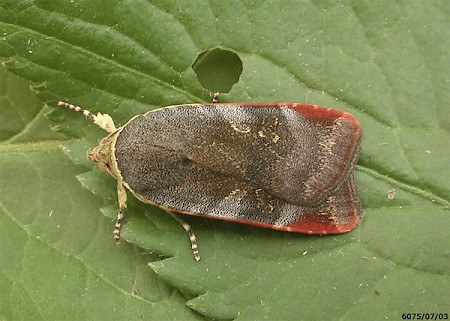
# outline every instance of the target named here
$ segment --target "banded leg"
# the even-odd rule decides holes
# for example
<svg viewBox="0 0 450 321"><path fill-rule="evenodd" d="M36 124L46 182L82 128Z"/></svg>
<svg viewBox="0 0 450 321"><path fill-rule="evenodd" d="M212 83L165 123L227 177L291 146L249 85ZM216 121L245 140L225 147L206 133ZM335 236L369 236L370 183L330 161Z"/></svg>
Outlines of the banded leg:
<svg viewBox="0 0 450 321"><path fill-rule="evenodd" d="M218 99L220 94L220 92L215 92L211 93L212 104L213 103L218 103Z"/></svg>
<svg viewBox="0 0 450 321"><path fill-rule="evenodd" d="M114 238L116 244L120 244L120 230L123 218L123 212L126 207L127 195L126 190L121 181L118 181L117 184L118 201L119 205L119 210L117 214L117 217L113 232Z"/></svg>
<svg viewBox="0 0 450 321"><path fill-rule="evenodd" d="M188 234L191 243L191 247L193 254L195 260L198 261L201 259L198 249L197 241L196 237L191 228L190 225L183 220L177 215L171 211L167 210L166 210L173 218L179 222Z"/></svg>
<svg viewBox="0 0 450 321"><path fill-rule="evenodd" d="M113 120L112 119L108 114L104 114L98 113L95 115L88 110L82 108L65 102L60 101L59 103L58 101L58 106L60 106L73 110L82 114L87 117L91 120L97 125L101 128L105 130L109 133L111 133L117 130Z"/></svg>

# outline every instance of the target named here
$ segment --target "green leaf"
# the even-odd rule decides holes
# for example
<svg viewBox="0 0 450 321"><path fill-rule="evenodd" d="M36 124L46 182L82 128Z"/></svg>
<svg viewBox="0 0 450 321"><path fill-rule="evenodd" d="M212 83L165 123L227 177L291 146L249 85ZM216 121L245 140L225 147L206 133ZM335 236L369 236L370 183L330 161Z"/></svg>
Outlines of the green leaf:
<svg viewBox="0 0 450 321"><path fill-rule="evenodd" d="M30 319L55 320L199 320L205 317L217 320L349 320L400 319L403 313L448 313L450 309L450 169L450 132L448 76L450 72L450 3L415 0L366 2L362 1L153 1L27 1L0 2L0 59L5 69L0 69L0 228L3 258L0 262L0 318L7 320ZM86 152L106 134L76 113L54 108L60 99L82 106L94 112L109 113L119 126L134 115L160 106L210 100L209 92L200 85L192 66L202 52L216 48L237 53L243 64L242 76L229 93L219 96L220 101L288 101L318 104L352 112L361 123L364 135L356 176L363 208L362 225L348 234L329 236L298 235L187 216L197 236L202 260L194 262L187 237L179 224L161 210L139 202L130 195L122 233L125 242L115 247L111 234L117 209L115 181L86 160Z"/></svg>

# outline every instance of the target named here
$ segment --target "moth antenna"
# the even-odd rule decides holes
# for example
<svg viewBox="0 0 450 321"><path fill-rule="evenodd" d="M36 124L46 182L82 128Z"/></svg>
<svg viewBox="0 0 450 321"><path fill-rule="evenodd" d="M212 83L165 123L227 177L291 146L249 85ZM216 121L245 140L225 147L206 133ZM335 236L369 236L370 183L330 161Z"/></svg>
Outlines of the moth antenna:
<svg viewBox="0 0 450 321"><path fill-rule="evenodd" d="M98 113L95 115L88 110L82 108L78 106L67 103L68 102L59 101L57 106L60 106L73 110L82 114L91 120L97 125L101 128L105 130L109 133L115 132L117 129L112 119L108 114L104 114Z"/></svg>

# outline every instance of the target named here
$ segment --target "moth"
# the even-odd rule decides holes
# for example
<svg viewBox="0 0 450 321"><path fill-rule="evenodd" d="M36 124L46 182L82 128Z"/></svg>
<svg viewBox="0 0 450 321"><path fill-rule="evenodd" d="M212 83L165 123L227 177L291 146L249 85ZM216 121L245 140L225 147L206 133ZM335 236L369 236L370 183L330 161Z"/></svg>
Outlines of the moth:
<svg viewBox="0 0 450 321"><path fill-rule="evenodd" d="M88 152L88 158L117 180L117 189L119 209L114 229L114 240L120 242L120 231L127 199L127 191L143 202L162 208L178 221L188 233L195 261L200 260L196 238L190 226L180 218L179 213L229 221L277 230L310 234L337 234L350 231L359 224L361 209L353 173L360 149L361 131L358 121L350 114L339 110L313 105L290 103L214 103L177 105L160 108L133 117L121 127L117 127L109 115L99 113L95 115L89 111L65 102L58 102L60 106L80 112L108 133L97 146Z"/></svg>

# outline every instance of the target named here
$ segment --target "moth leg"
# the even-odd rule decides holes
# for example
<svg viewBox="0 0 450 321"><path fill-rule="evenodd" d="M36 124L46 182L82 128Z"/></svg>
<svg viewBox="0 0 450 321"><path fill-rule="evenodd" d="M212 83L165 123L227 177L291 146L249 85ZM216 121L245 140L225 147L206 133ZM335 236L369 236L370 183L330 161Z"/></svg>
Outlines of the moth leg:
<svg viewBox="0 0 450 321"><path fill-rule="evenodd" d="M112 118L107 114L96 113L98 114L96 115L95 115L89 111L78 106L73 105L65 102L59 101L58 105L75 111L81 113L87 117L91 120L97 125L101 128L105 130L109 133L115 132L117 129Z"/></svg>
<svg viewBox="0 0 450 321"><path fill-rule="evenodd" d="M123 218L123 212L126 207L127 195L126 190L124 186L121 182L122 181L118 181L117 184L117 189L119 208L117 215L117 219L114 228L113 233L116 244L120 244L120 230Z"/></svg>
<svg viewBox="0 0 450 321"><path fill-rule="evenodd" d="M199 261L201 257L200 257L198 249L197 240L195 235L192 230L190 225L183 220L177 215L171 211L167 210L166 210L173 218L179 222L188 234L191 243L191 247L195 261Z"/></svg>
<svg viewBox="0 0 450 321"><path fill-rule="evenodd" d="M217 103L218 101L218 97L219 99L220 92L213 92L212 94L211 92L211 97L212 103Z"/></svg>

